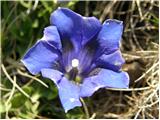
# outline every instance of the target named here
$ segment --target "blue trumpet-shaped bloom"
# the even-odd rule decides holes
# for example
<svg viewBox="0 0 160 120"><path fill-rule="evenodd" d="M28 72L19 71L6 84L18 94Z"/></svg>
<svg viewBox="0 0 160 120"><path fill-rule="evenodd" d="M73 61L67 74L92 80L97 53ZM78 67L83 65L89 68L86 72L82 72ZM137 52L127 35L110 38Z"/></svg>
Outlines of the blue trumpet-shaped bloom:
<svg viewBox="0 0 160 120"><path fill-rule="evenodd" d="M123 29L123 25L122 21L111 19L106 20L103 25L94 17L84 17L66 8L59 8L52 13L50 19L51 25L45 28L43 37L35 43L35 45L27 51L22 60L21 60L28 70L34 75L41 73L43 77L51 79L56 85L58 89L59 95L62 105L66 112L71 109L77 106L81 106L80 97L88 97L92 95L96 91L100 88L105 88L109 87L114 88L128 88L129 82L129 78L127 73L120 70L123 64L124 64L124 60L119 49Z"/></svg>

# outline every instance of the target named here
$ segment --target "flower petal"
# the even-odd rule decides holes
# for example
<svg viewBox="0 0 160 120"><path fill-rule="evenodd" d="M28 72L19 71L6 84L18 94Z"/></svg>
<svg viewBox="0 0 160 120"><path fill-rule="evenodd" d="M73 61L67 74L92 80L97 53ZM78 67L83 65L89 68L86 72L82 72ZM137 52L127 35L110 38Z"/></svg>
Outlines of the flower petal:
<svg viewBox="0 0 160 120"><path fill-rule="evenodd" d="M112 19L112 20L110 19L108 20L106 20L103 25L101 31L100 31L98 36L97 39L99 42L101 51L105 51L106 53L107 54L108 54L118 49L119 49L120 40L122 35L123 29L123 22L121 21L116 20Z"/></svg>
<svg viewBox="0 0 160 120"><path fill-rule="evenodd" d="M57 86L58 84L61 80L64 75L62 75L64 74L60 72L60 71L52 69L42 69L41 72L43 77L51 79Z"/></svg>
<svg viewBox="0 0 160 120"><path fill-rule="evenodd" d="M50 18L51 24L56 26L58 29L60 33L62 40L66 40L67 39L71 40L72 43L76 51L80 49L78 48L81 48L82 43L83 45L87 43L92 37L96 35L96 33L100 31L101 26L100 22L94 17L83 17L80 15L74 12L69 9L65 8L58 8L57 10L52 13Z"/></svg>
<svg viewBox="0 0 160 120"><path fill-rule="evenodd" d="M78 66L79 72L83 74L83 73L86 74L87 74L89 70L92 63L92 59L93 57L92 52L91 54L88 50L84 49L83 50L79 52L78 58L80 63L79 64L81 65Z"/></svg>
<svg viewBox="0 0 160 120"><path fill-rule="evenodd" d="M79 72L80 74L87 75L90 71L91 69L92 71L92 67L91 67L94 61L93 62L95 55L95 53L98 47L98 41L97 43L96 39L94 39L95 37L93 38L84 46L83 47L81 50L76 53L75 54L75 55L79 61L79 67L78 65Z"/></svg>
<svg viewBox="0 0 160 120"><path fill-rule="evenodd" d="M120 70L122 66L125 62L121 54L120 50L118 50L112 53L107 55L106 53L105 55L105 53L100 56L95 62L95 64L99 67L107 69L110 69L115 71L119 71Z"/></svg>
<svg viewBox="0 0 160 120"><path fill-rule="evenodd" d="M39 40L33 47L29 49L27 53L26 53L21 61L31 73L35 75L36 74L40 72L42 68L51 68L55 65L54 64L58 59L58 54L56 50L45 41Z"/></svg>
<svg viewBox="0 0 160 120"><path fill-rule="evenodd" d="M93 17L83 17L83 26L82 30L83 34L82 45L85 45L88 41L89 43L89 39L90 40L100 31L101 27L101 24L98 19L97 21L97 18Z"/></svg>
<svg viewBox="0 0 160 120"><path fill-rule="evenodd" d="M70 81L65 77L64 77L62 73L56 70L50 69L42 69L42 76L50 79L54 81L54 82L57 86L58 87L59 95L62 105L65 110L66 114L67 112L67 111L77 106L81 106L81 103L79 99L79 94L80 90L79 86L74 83Z"/></svg>
<svg viewBox="0 0 160 120"><path fill-rule="evenodd" d="M63 77L61 81L58 85L59 95L62 105L65 110L65 112L66 112L71 109L72 109L77 106L81 106L81 103L79 99L79 93L80 91L79 86L75 85L74 83L69 81L67 78Z"/></svg>
<svg viewBox="0 0 160 120"><path fill-rule="evenodd" d="M45 28L44 31L44 35L41 40L45 40L51 45L55 47L60 50L62 49L62 46L59 34L57 28L54 26L49 26Z"/></svg>
<svg viewBox="0 0 160 120"><path fill-rule="evenodd" d="M107 69L103 69L97 74L99 75L92 76L85 79L84 80L84 81L81 87L80 94L81 97L88 97L90 96L96 91L100 88L108 87L115 88L128 88L129 82L129 77L127 73L125 72L115 72Z"/></svg>

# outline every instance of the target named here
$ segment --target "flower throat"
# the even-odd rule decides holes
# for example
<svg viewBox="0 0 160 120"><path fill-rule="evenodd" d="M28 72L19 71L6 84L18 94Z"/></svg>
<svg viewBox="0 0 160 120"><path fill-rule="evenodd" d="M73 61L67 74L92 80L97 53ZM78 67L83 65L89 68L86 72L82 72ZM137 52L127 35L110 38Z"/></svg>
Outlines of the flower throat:
<svg viewBox="0 0 160 120"><path fill-rule="evenodd" d="M81 76L80 78L78 69L79 61L78 59L73 59L71 62L72 68L67 74L69 80L75 81L77 83L81 83Z"/></svg>

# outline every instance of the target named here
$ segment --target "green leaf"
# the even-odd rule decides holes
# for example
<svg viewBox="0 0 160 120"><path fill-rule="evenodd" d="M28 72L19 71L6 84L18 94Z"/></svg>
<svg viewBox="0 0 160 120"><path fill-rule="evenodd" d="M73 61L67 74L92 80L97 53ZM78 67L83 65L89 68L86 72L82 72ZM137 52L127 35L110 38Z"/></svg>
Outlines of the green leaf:
<svg viewBox="0 0 160 120"><path fill-rule="evenodd" d="M48 99L49 100L51 100L57 97L58 93L58 91L54 84L53 83L50 87L49 85L49 88L44 88L46 87L40 88L39 87L39 91L41 95L41 97L44 97Z"/></svg>
<svg viewBox="0 0 160 120"><path fill-rule="evenodd" d="M13 108L17 108L22 106L26 101L27 99L24 95L20 93L16 93L13 97L11 101L12 105Z"/></svg>
<svg viewBox="0 0 160 120"><path fill-rule="evenodd" d="M29 99L21 93L20 92L16 92L12 98L11 101L13 109L14 108L18 108L24 105L24 103ZM26 87L22 89L24 90L24 91L30 95L31 95L33 88L31 87Z"/></svg>

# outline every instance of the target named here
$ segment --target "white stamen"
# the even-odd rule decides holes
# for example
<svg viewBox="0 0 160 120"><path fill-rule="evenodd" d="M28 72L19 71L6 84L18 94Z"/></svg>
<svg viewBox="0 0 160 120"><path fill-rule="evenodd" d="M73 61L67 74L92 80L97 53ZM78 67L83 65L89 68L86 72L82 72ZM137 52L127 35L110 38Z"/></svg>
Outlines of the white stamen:
<svg viewBox="0 0 160 120"><path fill-rule="evenodd" d="M79 63L79 60L77 59L73 59L72 62L72 67L78 67Z"/></svg>

